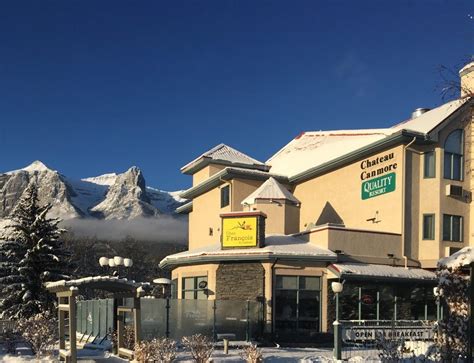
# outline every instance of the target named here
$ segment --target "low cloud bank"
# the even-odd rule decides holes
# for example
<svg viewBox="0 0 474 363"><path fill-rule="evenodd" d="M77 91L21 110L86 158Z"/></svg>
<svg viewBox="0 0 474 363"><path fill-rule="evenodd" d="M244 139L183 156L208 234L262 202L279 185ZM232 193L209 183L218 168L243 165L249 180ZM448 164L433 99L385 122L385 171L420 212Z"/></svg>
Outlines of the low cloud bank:
<svg viewBox="0 0 474 363"><path fill-rule="evenodd" d="M188 236L188 224L187 219L181 218L175 218L168 216L161 216L157 218L137 218L129 220L119 220L73 219L61 221L61 227L66 229L76 237L94 237L98 239L120 241L129 237L141 241L164 242L172 242L186 244Z"/></svg>

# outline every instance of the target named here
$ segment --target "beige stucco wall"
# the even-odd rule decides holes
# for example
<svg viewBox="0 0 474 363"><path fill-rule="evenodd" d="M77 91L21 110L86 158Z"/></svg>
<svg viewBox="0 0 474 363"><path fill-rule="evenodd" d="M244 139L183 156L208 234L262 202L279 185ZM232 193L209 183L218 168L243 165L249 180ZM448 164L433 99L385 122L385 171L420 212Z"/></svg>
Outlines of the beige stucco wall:
<svg viewBox="0 0 474 363"><path fill-rule="evenodd" d="M228 184L222 184L221 186L213 189L193 199L193 209L189 216L189 250L195 249L211 245L220 244L220 237L221 221L220 214L230 212L231 210L231 203L228 207L220 208L220 189ZM211 237L210 232L211 227L213 232Z"/></svg>
<svg viewBox="0 0 474 363"><path fill-rule="evenodd" d="M402 158L404 146L400 145L365 158L346 166L296 185L294 191L295 197L301 201L300 230L305 230L308 225L316 223L326 203L329 202L348 228L356 228L397 233L401 233L401 221L402 171L403 165ZM395 191L364 200L361 199L361 186L363 182L360 175L364 170L369 172L393 163L397 163L397 169L392 171L396 173L396 187ZM394 159L366 169L361 169L361 162L379 156L390 154L394 153ZM367 219L376 218L374 222Z"/></svg>
<svg viewBox="0 0 474 363"><path fill-rule="evenodd" d="M260 181L238 179L234 179L228 182L223 181L221 185L193 199L193 208L189 215L189 250L191 250L211 245L220 244L221 222L220 214L235 211L242 211L243 207L241 203L244 199L259 187L264 182ZM220 189L227 185L230 185L230 204L222 209L220 206ZM213 232L211 237L210 233L210 228Z"/></svg>
<svg viewBox="0 0 474 363"><path fill-rule="evenodd" d="M225 168L225 165L214 164L210 164L197 172L193 174L193 186L195 186L221 170Z"/></svg>
<svg viewBox="0 0 474 363"><path fill-rule="evenodd" d="M177 279L178 284L177 285L178 298L181 299L182 297L182 278L186 277L190 277L207 276L208 280L208 300L215 300L216 282L216 272L219 264L200 264L202 265L184 266L178 267L172 270L172 279Z"/></svg>
<svg viewBox="0 0 474 363"><path fill-rule="evenodd" d="M401 259L402 255L401 234L378 232L350 229L335 227L323 226L313 230L309 233L304 234L302 237L321 247L329 249L333 251L340 250L346 255L376 257L387 259L387 254L393 254L396 258Z"/></svg>
<svg viewBox="0 0 474 363"><path fill-rule="evenodd" d="M265 230L266 234L290 234L299 232L299 206L282 201L271 202L261 200L245 209L248 210L257 210L266 214L267 216L265 224Z"/></svg>

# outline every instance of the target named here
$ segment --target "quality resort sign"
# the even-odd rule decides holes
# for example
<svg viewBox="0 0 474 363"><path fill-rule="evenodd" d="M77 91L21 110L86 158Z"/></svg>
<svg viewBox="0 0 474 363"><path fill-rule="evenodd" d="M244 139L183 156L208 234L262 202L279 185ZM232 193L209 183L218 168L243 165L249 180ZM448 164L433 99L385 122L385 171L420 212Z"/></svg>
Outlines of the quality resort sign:
<svg viewBox="0 0 474 363"><path fill-rule="evenodd" d="M371 198L394 191L396 184L396 173L392 173L369 180L362 183L362 192L361 190L363 200Z"/></svg>
<svg viewBox="0 0 474 363"><path fill-rule="evenodd" d="M361 180L363 181L361 187L361 196L362 200L365 200L395 191L396 187L396 172L398 165L394 160L394 153L392 152L386 154L362 161L360 165L362 171L360 175Z"/></svg>

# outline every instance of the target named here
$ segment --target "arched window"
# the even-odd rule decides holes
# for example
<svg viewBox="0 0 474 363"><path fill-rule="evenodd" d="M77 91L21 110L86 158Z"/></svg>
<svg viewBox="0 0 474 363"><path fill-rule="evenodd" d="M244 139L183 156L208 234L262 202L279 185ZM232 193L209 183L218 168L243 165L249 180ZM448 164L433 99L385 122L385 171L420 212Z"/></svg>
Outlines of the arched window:
<svg viewBox="0 0 474 363"><path fill-rule="evenodd" d="M444 149L444 178L454 180L463 180L463 130L455 130L448 136L445 142Z"/></svg>

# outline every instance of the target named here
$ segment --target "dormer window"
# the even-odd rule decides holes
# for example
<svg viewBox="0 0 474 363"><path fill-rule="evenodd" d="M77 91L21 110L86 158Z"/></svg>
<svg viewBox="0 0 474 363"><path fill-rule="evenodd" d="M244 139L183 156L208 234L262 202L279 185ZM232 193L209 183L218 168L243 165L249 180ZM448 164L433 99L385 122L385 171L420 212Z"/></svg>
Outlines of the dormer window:
<svg viewBox="0 0 474 363"><path fill-rule="evenodd" d="M221 208L223 208L229 205L230 203L230 186L228 185L220 189L221 193Z"/></svg>
<svg viewBox="0 0 474 363"><path fill-rule="evenodd" d="M458 129L452 132L447 138L445 142L444 149L444 178L452 180L463 180L463 130Z"/></svg>

